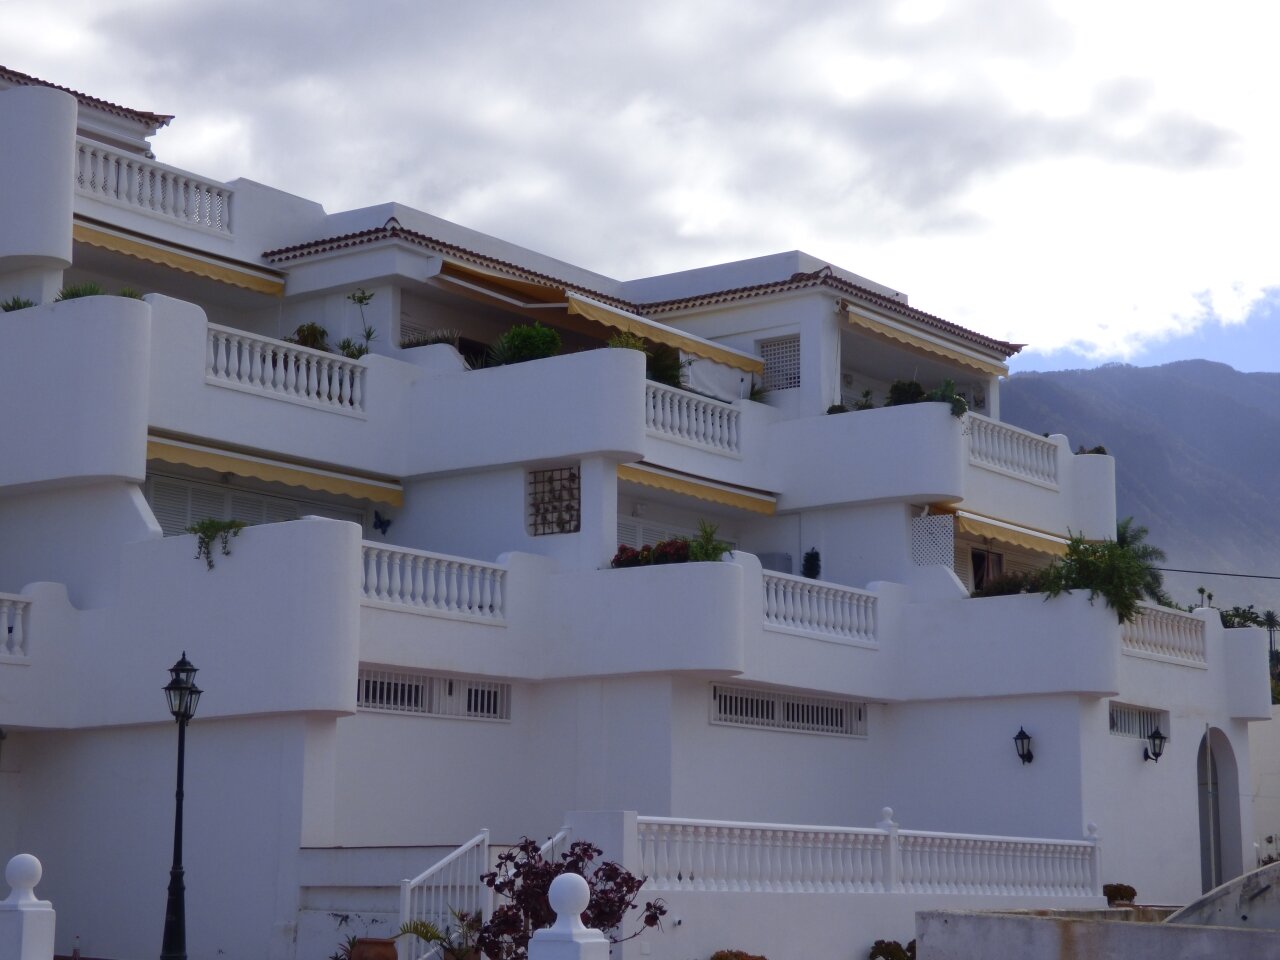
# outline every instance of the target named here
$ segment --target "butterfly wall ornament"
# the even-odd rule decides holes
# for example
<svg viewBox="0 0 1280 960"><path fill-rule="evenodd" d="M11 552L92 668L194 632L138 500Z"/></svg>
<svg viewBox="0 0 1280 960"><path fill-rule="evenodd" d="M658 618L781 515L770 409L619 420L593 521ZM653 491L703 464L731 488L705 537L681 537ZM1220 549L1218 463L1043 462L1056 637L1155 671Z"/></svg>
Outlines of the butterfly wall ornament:
<svg viewBox="0 0 1280 960"><path fill-rule="evenodd" d="M373 527L383 535L386 535L392 522L391 518L383 516L380 511L374 510Z"/></svg>

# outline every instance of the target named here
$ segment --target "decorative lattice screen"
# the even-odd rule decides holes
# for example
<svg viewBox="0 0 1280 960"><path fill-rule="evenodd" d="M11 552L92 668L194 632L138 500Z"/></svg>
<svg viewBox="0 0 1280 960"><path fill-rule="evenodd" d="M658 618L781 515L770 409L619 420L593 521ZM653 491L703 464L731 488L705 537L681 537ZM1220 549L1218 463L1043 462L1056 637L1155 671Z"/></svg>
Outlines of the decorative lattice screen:
<svg viewBox="0 0 1280 960"><path fill-rule="evenodd" d="M572 533L580 531L581 503L580 469L576 466L530 471L528 475L528 527L532 536Z"/></svg>
<svg viewBox="0 0 1280 960"><path fill-rule="evenodd" d="M948 514L935 514L911 519L911 537L912 557L915 564L920 566L941 565L951 567L955 565L954 518Z"/></svg>
<svg viewBox="0 0 1280 960"><path fill-rule="evenodd" d="M761 356L764 361L763 388L767 390L779 390L799 387L801 383L800 362L800 335L786 337L763 341L759 344Z"/></svg>

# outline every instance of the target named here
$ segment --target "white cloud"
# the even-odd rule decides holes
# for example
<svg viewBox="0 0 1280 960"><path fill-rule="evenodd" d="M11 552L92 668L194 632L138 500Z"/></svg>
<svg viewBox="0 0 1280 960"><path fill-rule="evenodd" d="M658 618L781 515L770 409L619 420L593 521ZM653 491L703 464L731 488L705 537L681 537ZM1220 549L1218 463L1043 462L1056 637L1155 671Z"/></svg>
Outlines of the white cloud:
<svg viewBox="0 0 1280 960"><path fill-rule="evenodd" d="M395 199L621 278L798 247L909 292L913 303L961 323L1044 350L1071 347L1098 359L1134 359L1145 345L1211 324L1240 322L1268 289L1280 286L1268 233L1276 218L1280 133L1262 108L1279 11L1242 0L1215 3L1078 0L896 0L615 4L573 0L452 5L399 1L357 6L336 0L264 6L247 0L69 0L0 2L0 63L133 107L178 115L156 141L161 159L219 178L252 177L339 209Z"/></svg>

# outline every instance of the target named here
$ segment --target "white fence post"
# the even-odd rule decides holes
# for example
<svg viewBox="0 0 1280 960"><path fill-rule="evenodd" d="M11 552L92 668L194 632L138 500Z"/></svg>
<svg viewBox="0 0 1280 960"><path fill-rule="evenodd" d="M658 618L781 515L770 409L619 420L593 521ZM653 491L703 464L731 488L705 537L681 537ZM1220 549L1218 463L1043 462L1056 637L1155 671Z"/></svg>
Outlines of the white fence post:
<svg viewBox="0 0 1280 960"><path fill-rule="evenodd" d="M582 924L581 915L589 903L590 893L586 880L576 874L566 873L555 878L550 885L548 899L557 919L553 926L535 931L528 945L528 960L608 960L610 943L601 931L587 928Z"/></svg>
<svg viewBox="0 0 1280 960"><path fill-rule="evenodd" d="M898 892L902 891L901 866L901 857L899 837L899 824L893 820L893 810L887 806L882 809L882 821L877 824L877 828L886 832L886 843L884 849L884 892Z"/></svg>
<svg viewBox="0 0 1280 960"><path fill-rule="evenodd" d="M10 860L5 871L5 878L11 888L8 898L0 902L0 956L8 960L52 960L54 954L55 912L49 902L35 899L34 888L42 876L42 866L37 858L29 854L18 854Z"/></svg>
<svg viewBox="0 0 1280 960"><path fill-rule="evenodd" d="M1098 826L1092 822L1088 822L1086 829L1086 840L1092 844L1090 863L1090 881L1094 895L1102 896L1102 885L1100 867L1100 843L1098 835Z"/></svg>

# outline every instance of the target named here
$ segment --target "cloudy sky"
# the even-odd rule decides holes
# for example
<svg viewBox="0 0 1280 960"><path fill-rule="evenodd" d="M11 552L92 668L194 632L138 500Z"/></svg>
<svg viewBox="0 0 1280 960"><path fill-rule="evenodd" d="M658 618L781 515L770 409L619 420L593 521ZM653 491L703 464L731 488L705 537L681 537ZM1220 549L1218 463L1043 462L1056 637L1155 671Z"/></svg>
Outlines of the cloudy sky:
<svg viewBox="0 0 1280 960"><path fill-rule="evenodd" d="M797 248L909 293L912 304L993 335L1029 344L1015 370L1210 357L1245 370L1280 370L1280 264L1270 232L1280 220L1280 126L1274 116L1274 47L1280 11L1256 0L1107 0L789 0L450 2L399 0L0 0L0 64L138 109L177 115L154 142L159 159L220 179L253 178L341 209L396 200L610 275L627 278Z"/></svg>

